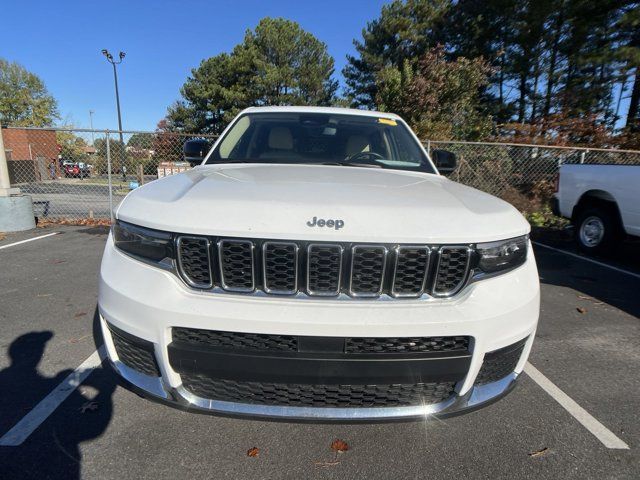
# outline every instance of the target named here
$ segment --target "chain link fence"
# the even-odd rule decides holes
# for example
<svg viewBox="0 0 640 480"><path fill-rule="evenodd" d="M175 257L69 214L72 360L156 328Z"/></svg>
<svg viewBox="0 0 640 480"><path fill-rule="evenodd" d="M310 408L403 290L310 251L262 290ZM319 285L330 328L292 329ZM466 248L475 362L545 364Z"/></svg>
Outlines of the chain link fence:
<svg viewBox="0 0 640 480"><path fill-rule="evenodd" d="M208 136L162 132L91 130L87 129L37 128L7 127L2 130L11 186L32 197L36 218L48 220L80 220L90 218L107 219L130 190L161 177L181 172L189 168L189 164L183 161L183 145L186 140Z"/></svg>
<svg viewBox="0 0 640 480"><path fill-rule="evenodd" d="M59 220L110 219L111 214L129 191L158 178L186 170L189 166L183 159L182 145L185 141L194 138L208 138L212 143L216 136L211 136L158 132L118 131L60 128L29 128L9 127L2 129L10 176L11 185L32 196L36 216L40 219ZM425 141L426 150L442 149L457 153L458 165L450 178L500 197L508 201L524 212L532 212L544 207L553 193L553 183L561 163L620 164L640 165L640 151L632 151L559 147L497 143L438 141Z"/></svg>
<svg viewBox="0 0 640 480"><path fill-rule="evenodd" d="M504 199L515 205L519 210L529 213L547 207L555 188L555 180L561 164L601 164L640 165L640 151L591 148L561 147L504 143L465 142L459 141L427 141L423 143L429 152L438 149L451 151L456 154L458 163L454 172L449 175L450 179L473 187Z"/></svg>

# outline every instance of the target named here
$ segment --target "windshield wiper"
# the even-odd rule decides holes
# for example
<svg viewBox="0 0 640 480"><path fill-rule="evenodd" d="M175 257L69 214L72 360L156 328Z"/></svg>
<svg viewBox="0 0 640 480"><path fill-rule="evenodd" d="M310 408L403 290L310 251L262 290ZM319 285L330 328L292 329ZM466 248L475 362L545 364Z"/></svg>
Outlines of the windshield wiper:
<svg viewBox="0 0 640 480"><path fill-rule="evenodd" d="M354 167L375 168L383 168L381 165L372 163L349 162L347 161L329 161L325 162L319 162L318 165L330 165L343 166Z"/></svg>
<svg viewBox="0 0 640 480"><path fill-rule="evenodd" d="M211 165L219 164L258 163L264 164L273 163L281 163L295 165L313 165L346 166L353 167L376 168L383 168L381 165L372 163L367 163L343 161L325 161L321 162L309 161L279 161L275 159L225 159L223 160L215 160L208 164Z"/></svg>

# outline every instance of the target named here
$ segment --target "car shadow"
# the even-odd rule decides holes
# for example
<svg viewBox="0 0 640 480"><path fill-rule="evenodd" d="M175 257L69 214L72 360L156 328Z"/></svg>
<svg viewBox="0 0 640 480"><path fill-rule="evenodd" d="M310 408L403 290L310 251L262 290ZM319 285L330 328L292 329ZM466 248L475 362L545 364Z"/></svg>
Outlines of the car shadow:
<svg viewBox="0 0 640 480"><path fill-rule="evenodd" d="M103 365L92 372L24 442L15 446L0 446L0 476L3 480L32 478L37 479L81 479L82 456L81 444L99 437L105 432L112 418L113 408L112 397L118 382L109 366ZM0 372L0 436L4 435L73 372L65 369L50 377L40 372L39 366L48 343L55 335L50 331L34 331L20 336L13 340L8 349L10 364ZM103 345L96 308L93 323L93 335L97 346Z"/></svg>
<svg viewBox="0 0 640 480"><path fill-rule="evenodd" d="M613 269L542 247L534 246L541 283L568 288L580 293L583 298L577 297L573 302L577 304L581 300L600 302L613 306L633 316L640 317L640 278Z"/></svg>

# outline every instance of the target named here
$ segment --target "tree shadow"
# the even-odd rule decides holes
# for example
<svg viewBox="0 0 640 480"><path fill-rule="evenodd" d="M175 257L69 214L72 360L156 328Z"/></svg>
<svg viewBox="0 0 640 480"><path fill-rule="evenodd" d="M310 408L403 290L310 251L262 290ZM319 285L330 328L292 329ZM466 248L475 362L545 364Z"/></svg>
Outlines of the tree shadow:
<svg viewBox="0 0 640 480"><path fill-rule="evenodd" d="M17 446L0 446L0 477L4 479L20 478L55 479L77 479L81 477L82 454L80 448L81 444L101 436L109 425L113 409L112 395L118 383L110 368L105 365L95 369L56 409L23 443ZM47 345L54 335L51 331L35 331L17 337L9 346L10 365L0 372L0 436L4 435L71 374L73 370L64 370L52 376L43 375L38 368ZM97 346L103 345L96 308L93 325L93 334Z"/></svg>

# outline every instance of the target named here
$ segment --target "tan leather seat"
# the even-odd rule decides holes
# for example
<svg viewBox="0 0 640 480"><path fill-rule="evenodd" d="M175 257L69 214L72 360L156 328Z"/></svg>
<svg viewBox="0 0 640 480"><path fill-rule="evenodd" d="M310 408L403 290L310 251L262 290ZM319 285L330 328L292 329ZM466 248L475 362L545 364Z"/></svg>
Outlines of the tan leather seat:
<svg viewBox="0 0 640 480"><path fill-rule="evenodd" d="M296 155L293 149L293 137L290 129L286 127L272 127L268 136L268 150L264 152L260 155L260 158L271 158L275 159L280 158L289 158Z"/></svg>
<svg viewBox="0 0 640 480"><path fill-rule="evenodd" d="M349 157L359 153L365 152L369 152L371 149L368 138L362 135L353 135L348 138L346 145L345 152L345 156Z"/></svg>

